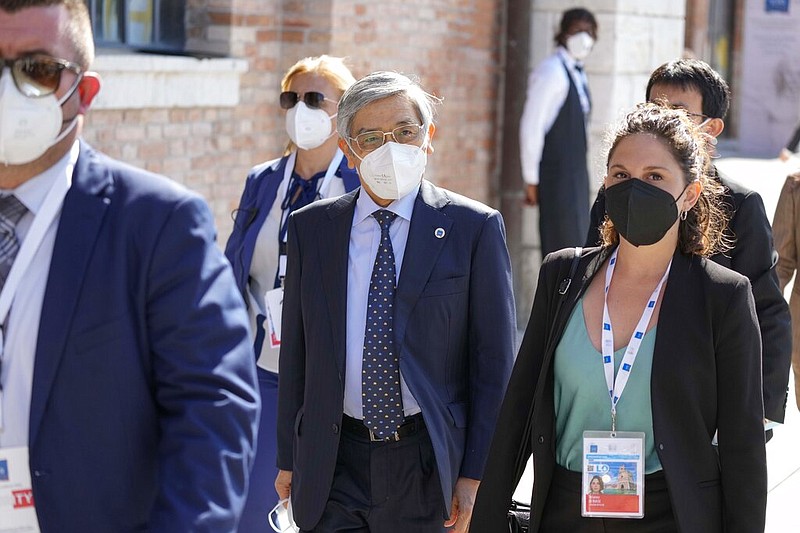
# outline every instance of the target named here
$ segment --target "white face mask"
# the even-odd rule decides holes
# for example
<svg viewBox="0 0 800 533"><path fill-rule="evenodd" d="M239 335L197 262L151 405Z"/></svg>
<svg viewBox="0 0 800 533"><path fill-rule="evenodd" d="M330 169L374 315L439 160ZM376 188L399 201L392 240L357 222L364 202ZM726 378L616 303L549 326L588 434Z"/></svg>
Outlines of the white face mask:
<svg viewBox="0 0 800 533"><path fill-rule="evenodd" d="M332 118L337 115L330 116L322 109L311 109L302 100L286 112L286 130L293 143L301 149L310 150L320 146L333 135Z"/></svg>
<svg viewBox="0 0 800 533"><path fill-rule="evenodd" d="M580 61L586 58L592 50L595 40L586 32L579 32L568 37L566 41L566 48L572 57L577 60Z"/></svg>
<svg viewBox="0 0 800 533"><path fill-rule="evenodd" d="M268 518L270 525L275 532L282 533L299 533L300 529L294 522L290 498L280 500L274 508L269 513Z"/></svg>
<svg viewBox="0 0 800 533"><path fill-rule="evenodd" d="M24 95L18 90L14 82L9 67L4 67L0 76L0 163L7 165L22 165L38 159L52 146L65 137L77 123L77 114L66 129L61 131L63 116L61 106L73 93L77 85L60 99L56 98L54 94L38 98L31 98Z"/></svg>
<svg viewBox="0 0 800 533"><path fill-rule="evenodd" d="M359 167L359 174L372 192L381 199L390 200L399 199L410 193L420 181L424 172L427 161L427 154L424 146L418 146L411 144L402 144L395 142L387 142L363 158Z"/></svg>

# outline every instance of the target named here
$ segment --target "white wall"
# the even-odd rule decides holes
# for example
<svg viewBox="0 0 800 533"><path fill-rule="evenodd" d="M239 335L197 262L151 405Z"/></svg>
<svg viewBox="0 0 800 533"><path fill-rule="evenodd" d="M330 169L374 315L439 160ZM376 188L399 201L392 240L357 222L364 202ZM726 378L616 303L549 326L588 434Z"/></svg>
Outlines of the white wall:
<svg viewBox="0 0 800 533"><path fill-rule="evenodd" d="M740 111L739 144L739 152L746 155L775 157L788 140L800 117L800 0L788 0L788 12L767 12L768 0L744 0L742 62L739 94L734 95L734 102L738 101Z"/></svg>

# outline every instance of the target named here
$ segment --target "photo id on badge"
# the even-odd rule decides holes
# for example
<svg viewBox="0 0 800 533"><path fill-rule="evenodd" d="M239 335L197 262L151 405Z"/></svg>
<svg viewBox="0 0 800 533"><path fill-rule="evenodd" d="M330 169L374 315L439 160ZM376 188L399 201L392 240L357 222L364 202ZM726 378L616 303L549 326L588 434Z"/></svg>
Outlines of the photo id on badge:
<svg viewBox="0 0 800 533"><path fill-rule="evenodd" d="M583 438L582 499L581 504L582 516L589 517L620 518L644 518L644 433L632 432L584 431Z"/></svg>

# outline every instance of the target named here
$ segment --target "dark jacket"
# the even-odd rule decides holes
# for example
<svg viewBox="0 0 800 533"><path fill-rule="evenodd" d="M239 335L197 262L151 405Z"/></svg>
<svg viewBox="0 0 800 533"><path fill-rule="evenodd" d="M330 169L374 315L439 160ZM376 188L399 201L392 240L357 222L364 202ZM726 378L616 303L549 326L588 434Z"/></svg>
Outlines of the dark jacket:
<svg viewBox="0 0 800 533"><path fill-rule="evenodd" d="M775 267L779 258L773 247L772 233L762 200L759 194L729 179L715 170L717 179L727 188L724 200L732 214L727 228L735 239L735 247L725 254L713 255L710 259L747 277L751 283L762 341L762 370L765 418L778 422L784 421L791 356L791 320L788 306L779 286ZM596 246L600 239L598 229L605 215L605 195L602 187L592 208L590 227L585 246Z"/></svg>
<svg viewBox="0 0 800 533"><path fill-rule="evenodd" d="M660 311L653 357L651 384L652 410L655 445L666 479L677 523L682 533L727 533L764 531L767 486L759 355L760 343L752 296L747 279L706 259L675 253ZM533 309L502 407L484 477L480 486L470 528L471 533L495 533L503 529L510 500L529 455L533 453L534 479L532 498L531 532L538 531L555 465L555 453L553 355L557 343L547 343L554 322L553 339L559 339L573 308L611 251L597 248L586 250L557 317L558 288L568 272L573 250L563 250L547 257L541 268ZM716 430L720 432L718 454L711 442Z"/></svg>
<svg viewBox="0 0 800 533"><path fill-rule="evenodd" d="M442 491L442 515L448 514L454 486L459 477L481 479L502 396L511 371L516 332L510 262L505 242L505 231L500 213L479 203L437 187L423 180L414 207L394 304L394 332L401 373L421 409L432 444ZM288 261L283 313L278 421L278 468L292 471L292 501L295 521L304 531L316 527L329 496L338 454L346 368L347 298L347 273L350 234L358 190L335 199L318 201L292 214L289 220ZM408 494L412 502L420 495Z"/></svg>

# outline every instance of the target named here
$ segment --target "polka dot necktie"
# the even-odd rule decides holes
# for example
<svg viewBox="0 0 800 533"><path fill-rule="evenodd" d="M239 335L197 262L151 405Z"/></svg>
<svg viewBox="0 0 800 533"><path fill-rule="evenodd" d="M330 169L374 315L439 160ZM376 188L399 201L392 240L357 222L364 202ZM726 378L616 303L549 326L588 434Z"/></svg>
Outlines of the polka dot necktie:
<svg viewBox="0 0 800 533"><path fill-rule="evenodd" d="M387 210L380 209L372 214L381 226L381 239L374 263L369 290L362 367L362 397L364 424L371 430L375 439L385 439L391 437L398 429L403 419L402 398L400 386L399 364L394 344L393 331L393 308L396 280L395 260L389 233L390 226L397 215Z"/></svg>
<svg viewBox="0 0 800 533"><path fill-rule="evenodd" d="M0 198L0 288L3 286L10 271L20 246L15 230L16 225L28 209L13 195L8 195Z"/></svg>

